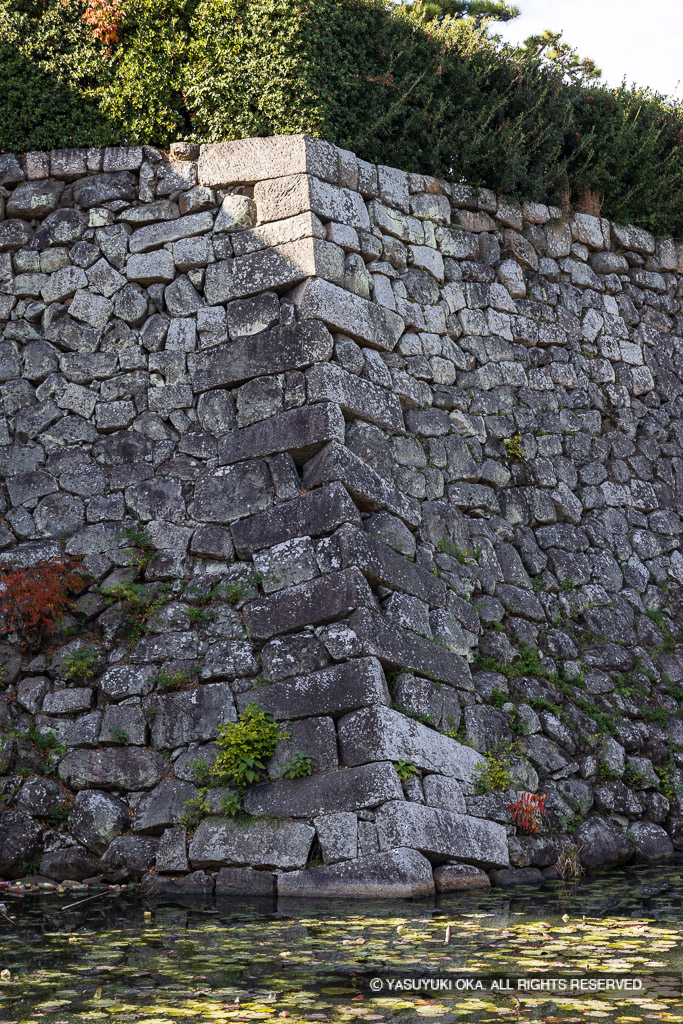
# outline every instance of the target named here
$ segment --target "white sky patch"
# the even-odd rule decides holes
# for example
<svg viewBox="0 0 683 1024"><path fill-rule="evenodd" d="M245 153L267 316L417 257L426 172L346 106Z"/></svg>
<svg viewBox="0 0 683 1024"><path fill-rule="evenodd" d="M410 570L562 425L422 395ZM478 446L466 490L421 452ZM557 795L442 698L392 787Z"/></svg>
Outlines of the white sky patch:
<svg viewBox="0 0 683 1024"><path fill-rule="evenodd" d="M603 80L610 86L618 86L625 76L628 85L646 86L668 95L683 99L683 0L541 0L515 0L523 14L512 22L491 26L506 42L519 43L529 36L547 29L564 32L563 40L578 50L580 56L592 58L603 73Z"/></svg>

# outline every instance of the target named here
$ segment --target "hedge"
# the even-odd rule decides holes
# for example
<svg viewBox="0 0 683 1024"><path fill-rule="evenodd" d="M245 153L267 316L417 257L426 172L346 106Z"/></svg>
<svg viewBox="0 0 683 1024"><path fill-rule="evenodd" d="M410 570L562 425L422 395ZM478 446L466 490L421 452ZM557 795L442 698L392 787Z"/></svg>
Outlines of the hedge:
<svg viewBox="0 0 683 1024"><path fill-rule="evenodd" d="M568 85L542 62L496 42L465 20L428 25L384 0L126 0L119 41L109 53L82 21L83 0L0 0L0 150L18 151L62 146L149 143L165 145L176 139L216 141L249 136L302 132L329 139L369 160L489 187L511 196L555 203L593 191L604 197L603 215L683 238L683 106L646 90Z"/></svg>

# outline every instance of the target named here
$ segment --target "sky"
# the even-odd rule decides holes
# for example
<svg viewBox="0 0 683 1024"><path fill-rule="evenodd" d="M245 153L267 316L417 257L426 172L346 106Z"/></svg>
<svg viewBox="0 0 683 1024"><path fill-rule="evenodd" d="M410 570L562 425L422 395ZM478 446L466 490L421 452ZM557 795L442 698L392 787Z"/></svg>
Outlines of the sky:
<svg viewBox="0 0 683 1024"><path fill-rule="evenodd" d="M508 42L517 43L546 29L563 32L565 41L577 49L581 56L593 59L603 72L603 79L609 85L618 85L625 75L628 84L647 86L669 95L683 99L683 11L683 0L558 0L512 0L522 12L518 19L494 28Z"/></svg>

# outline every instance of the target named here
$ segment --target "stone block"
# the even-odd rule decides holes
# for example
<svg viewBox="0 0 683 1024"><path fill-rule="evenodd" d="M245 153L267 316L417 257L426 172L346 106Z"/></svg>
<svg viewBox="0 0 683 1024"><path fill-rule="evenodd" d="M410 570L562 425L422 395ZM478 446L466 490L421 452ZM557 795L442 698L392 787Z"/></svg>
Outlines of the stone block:
<svg viewBox="0 0 683 1024"><path fill-rule="evenodd" d="M385 706L376 705L355 711L341 718L338 724L339 749L341 763L348 766L362 765L377 760L410 761L423 771L434 772L469 783L478 765L487 762L481 755L453 739L438 732Z"/></svg>
<svg viewBox="0 0 683 1024"><path fill-rule="evenodd" d="M358 193L323 181L309 174L298 173L258 182L254 189L254 199L257 205L260 222L276 221L311 211L326 222L330 220L362 230L370 230L370 220L364 201Z"/></svg>
<svg viewBox="0 0 683 1024"><path fill-rule="evenodd" d="M345 568L354 565L361 570L372 586L381 585L418 597L433 607L442 606L446 600L446 588L444 583L418 564L412 562L383 542L348 523L336 531L330 539L329 557L334 568Z"/></svg>
<svg viewBox="0 0 683 1024"><path fill-rule="evenodd" d="M210 869L231 866L249 865L259 869L287 869L304 867L316 832L311 826L302 822L285 822L256 821L245 824L224 818L207 818L200 823L190 844L189 855L192 867Z"/></svg>
<svg viewBox="0 0 683 1024"><path fill-rule="evenodd" d="M151 690L154 684L153 679L157 672L157 667L152 665L122 665L110 667L98 680L97 686L110 700L116 701L138 696L146 696Z"/></svg>
<svg viewBox="0 0 683 1024"><path fill-rule="evenodd" d="M60 763L58 773L63 782L74 790L97 788L104 790L143 790L150 789L164 777L168 769L167 761L156 751L135 747L111 747L94 750L82 749L69 752Z"/></svg>
<svg viewBox="0 0 683 1024"><path fill-rule="evenodd" d="M89 687L74 688L59 690L47 694L43 701L43 712L51 714L72 714L89 710L92 706L93 692Z"/></svg>
<svg viewBox="0 0 683 1024"><path fill-rule="evenodd" d="M295 304L301 318L320 319L330 328L365 342L372 347L385 351L392 351L404 331L404 321L399 314L345 290L330 281L312 277L295 292Z"/></svg>
<svg viewBox="0 0 683 1024"><path fill-rule="evenodd" d="M337 573L332 573L278 593L262 601L251 602L244 607L245 623L251 636L257 639L267 639L277 634L284 633L310 625L337 621L361 606L376 608L376 601L365 579L358 569L354 567Z"/></svg>
<svg viewBox="0 0 683 1024"><path fill-rule="evenodd" d="M127 829L130 821L128 805L121 800L107 793L92 789L85 789L77 793L69 818L69 832L97 856L103 854L113 839Z"/></svg>
<svg viewBox="0 0 683 1024"><path fill-rule="evenodd" d="M332 244L316 238L304 238L296 241L268 247L256 252L211 264L206 270L205 283L205 295L210 306L272 290L286 290L317 274L332 281L343 281L344 268L343 251Z"/></svg>
<svg viewBox="0 0 683 1024"><path fill-rule="evenodd" d="M189 863L187 855L187 834L185 828L167 828L163 833L160 838L155 861L155 868L158 873L166 873L171 874L189 871Z"/></svg>
<svg viewBox="0 0 683 1024"><path fill-rule="evenodd" d="M212 739L219 727L228 721L237 721L233 696L228 683L210 683L191 690L144 698L143 705L150 729L152 745L156 748L175 748L194 742Z"/></svg>
<svg viewBox="0 0 683 1024"><path fill-rule="evenodd" d="M281 721L295 720L318 714L338 716L360 707L377 704L389 705L390 699L389 694L380 664L374 658L361 658L315 672L272 683L237 695L238 710L241 714L249 703L255 703Z"/></svg>
<svg viewBox="0 0 683 1024"><path fill-rule="evenodd" d="M422 785L425 801L429 806L441 808L459 813L466 814L466 804L462 789L457 780L443 775L434 774L423 777Z"/></svg>
<svg viewBox="0 0 683 1024"><path fill-rule="evenodd" d="M360 514L341 483L335 482L282 504L269 511L261 512L235 523L232 529L232 536L238 556L244 558L259 550L272 547L293 538L306 536L317 537L330 532L343 523L361 524Z"/></svg>
<svg viewBox="0 0 683 1024"><path fill-rule="evenodd" d="M336 148L329 143L303 135L295 135L236 140L225 143L202 145L199 159L198 172L199 183L213 187L221 187L233 184L254 184L262 180L299 173L308 173L327 181L334 182L338 181L338 158Z"/></svg>
<svg viewBox="0 0 683 1024"><path fill-rule="evenodd" d="M361 642L363 654L376 657L393 669L408 669L417 673L465 690L474 690L468 664L462 657L432 642L393 624L381 615L367 609L359 609L346 622Z"/></svg>
<svg viewBox="0 0 683 1024"><path fill-rule="evenodd" d="M231 238L234 256L240 256L265 249L269 247L281 245L305 239L327 239L327 231L317 216L311 212L307 212L294 217L262 224L255 228L236 233Z"/></svg>
<svg viewBox="0 0 683 1024"><path fill-rule="evenodd" d="M338 767L336 731L331 717L312 717L287 724L284 736L280 737L275 751L267 765L268 774L271 779L282 778L284 768L296 753L304 753L312 758L314 773L334 772Z"/></svg>
<svg viewBox="0 0 683 1024"><path fill-rule="evenodd" d="M405 429L400 403L392 392L371 383L343 369L334 362L312 366L306 373L307 400L312 403L327 401L338 404L346 415L368 421L395 433L403 433Z"/></svg>
<svg viewBox="0 0 683 1024"><path fill-rule="evenodd" d="M448 892L487 889L492 886L488 874L482 869L469 865L457 864L444 864L437 867L434 871L434 884L437 892Z"/></svg>
<svg viewBox="0 0 683 1024"><path fill-rule="evenodd" d="M201 522L229 523L241 517L270 507L273 502L271 491L273 485L271 475L266 462L248 461L243 463L220 468L199 478L195 486L194 499L189 505L188 512L192 518Z"/></svg>
<svg viewBox="0 0 683 1024"><path fill-rule="evenodd" d="M117 837L108 848L100 862L100 870L108 881L118 884L129 881L138 881L145 872L154 864L158 843L153 839L127 835Z"/></svg>
<svg viewBox="0 0 683 1024"><path fill-rule="evenodd" d="M403 494L359 457L339 443L333 443L324 447L304 468L304 487L309 490L332 481L341 481L362 509L373 511L385 510L396 515L409 525L415 527L421 522L420 506L417 501Z"/></svg>
<svg viewBox="0 0 683 1024"><path fill-rule="evenodd" d="M247 459L257 458L289 451L296 463L306 462L325 444L332 440L343 441L345 430L344 417L339 407L331 403L325 403L317 406L296 408L231 432L219 440L219 460L222 466Z"/></svg>
<svg viewBox="0 0 683 1024"><path fill-rule="evenodd" d="M414 849L399 848L384 852L372 854L332 865L284 873L278 876L278 893L280 897L301 897L383 899L420 898L434 895L434 884L431 866L428 860Z"/></svg>
<svg viewBox="0 0 683 1024"><path fill-rule="evenodd" d="M356 814L352 812L338 812L315 817L314 823L325 863L329 864L344 860L348 860L358 857L358 823Z"/></svg>
<svg viewBox="0 0 683 1024"><path fill-rule="evenodd" d="M450 857L487 869L509 866L507 835L504 826L495 823L415 803L403 802L386 803L377 813L376 818L380 849L384 851L400 846L413 848L430 857Z"/></svg>
<svg viewBox="0 0 683 1024"><path fill-rule="evenodd" d="M135 833L154 835L160 834L166 829L181 823L186 813L185 806L188 800L196 799L198 795L197 789L192 783L175 779L165 779L152 790L144 795L136 807L132 828Z"/></svg>
<svg viewBox="0 0 683 1024"><path fill-rule="evenodd" d="M221 347L215 351L200 354L192 359L193 374L192 385L195 393L217 388L230 387L263 375L303 369L315 362L324 362L331 357L333 346L332 337L321 323L311 322L277 328Z"/></svg>
<svg viewBox="0 0 683 1024"><path fill-rule="evenodd" d="M132 254L145 253L155 249L160 249L168 243L172 243L184 238L205 234L213 229L213 215L206 211L177 218L170 221L153 223L142 227L133 232L129 241L129 249Z"/></svg>
<svg viewBox="0 0 683 1024"><path fill-rule="evenodd" d="M176 271L173 259L165 249L153 252L136 254L129 256L126 266L126 275L129 280L138 282L146 286L155 283L168 283L173 281Z"/></svg>
<svg viewBox="0 0 683 1024"><path fill-rule="evenodd" d="M250 788L245 794L244 803L247 814L279 818L308 818L316 815L372 808L389 801L403 800L403 794L400 782L392 763L381 762L292 780L283 779Z"/></svg>
<svg viewBox="0 0 683 1024"><path fill-rule="evenodd" d="M215 891L216 897L239 897L254 896L271 898L275 896L276 888L276 877L272 872L258 871L248 868L233 868L221 868L216 875Z"/></svg>

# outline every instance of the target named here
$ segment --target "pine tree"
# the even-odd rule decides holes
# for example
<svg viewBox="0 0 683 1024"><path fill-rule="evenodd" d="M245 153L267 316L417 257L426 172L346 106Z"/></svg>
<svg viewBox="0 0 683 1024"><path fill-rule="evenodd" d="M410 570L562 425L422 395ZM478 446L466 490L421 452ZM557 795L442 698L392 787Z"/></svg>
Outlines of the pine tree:
<svg viewBox="0 0 683 1024"><path fill-rule="evenodd" d="M500 0L415 0L415 4L410 0L407 6L413 6L417 9L421 9L425 20L430 21L448 16L458 19L463 18L472 18L478 26L488 20L503 22L509 21L519 16L519 9Z"/></svg>
<svg viewBox="0 0 683 1024"><path fill-rule="evenodd" d="M540 34L528 37L521 48L532 56L540 57L552 67L562 72L566 80L571 83L585 86L594 83L601 78L602 72L591 59L580 57L576 50L567 43L562 41L563 32L554 32L547 30Z"/></svg>

